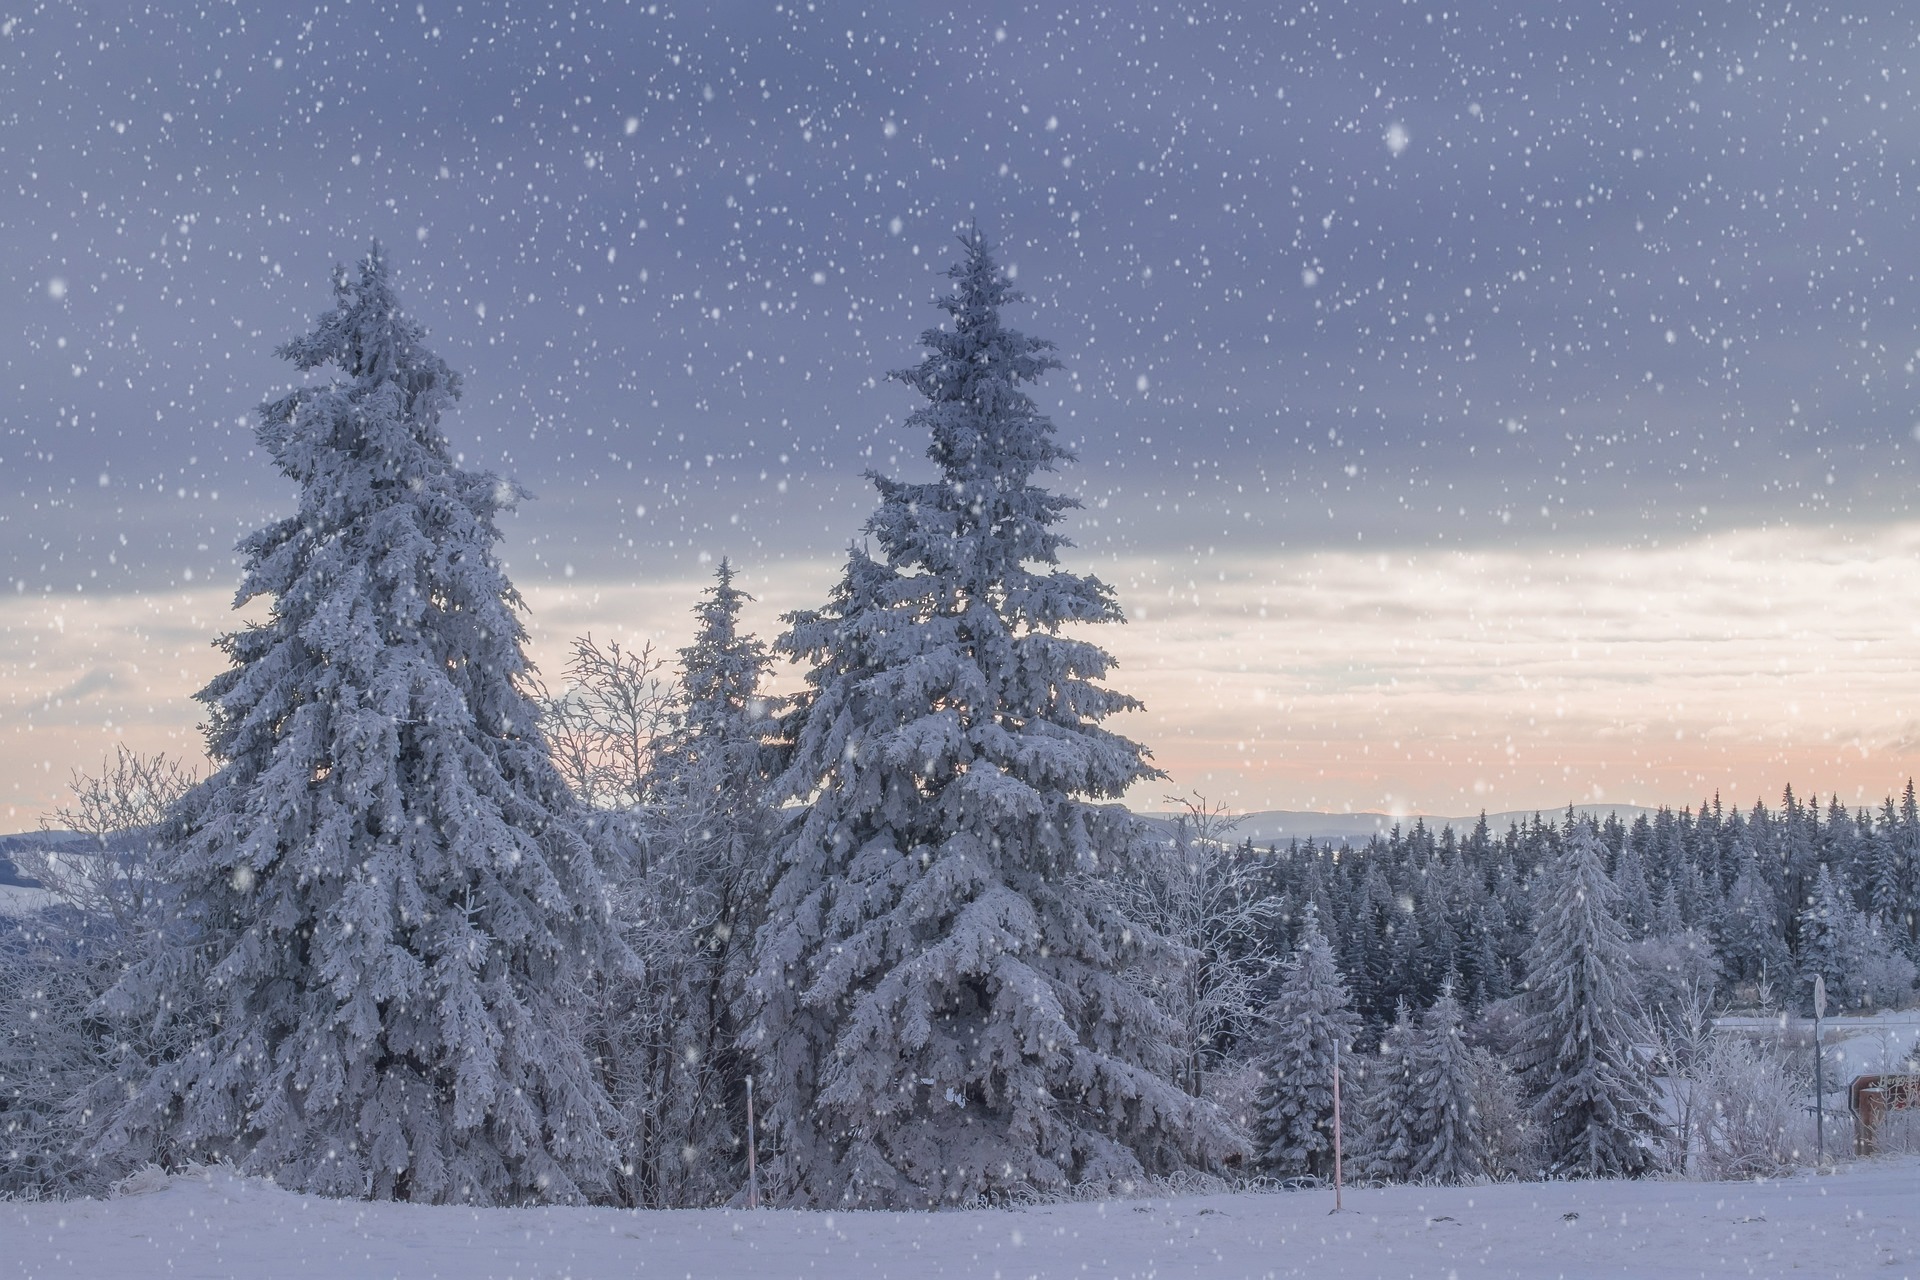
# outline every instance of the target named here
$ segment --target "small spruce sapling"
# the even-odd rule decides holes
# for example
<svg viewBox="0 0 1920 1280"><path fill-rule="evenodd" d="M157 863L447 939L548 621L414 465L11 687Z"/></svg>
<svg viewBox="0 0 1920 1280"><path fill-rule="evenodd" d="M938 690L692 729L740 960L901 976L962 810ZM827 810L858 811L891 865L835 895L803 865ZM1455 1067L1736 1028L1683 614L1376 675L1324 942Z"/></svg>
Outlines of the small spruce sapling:
<svg viewBox="0 0 1920 1280"><path fill-rule="evenodd" d="M1264 1168L1283 1176L1332 1176L1332 1079L1336 1041L1343 1055L1343 1091L1350 1090L1350 1045L1361 1027L1328 942L1319 925L1316 905L1309 901L1299 942L1267 1017L1271 1028L1260 1063L1264 1079L1258 1098L1255 1131L1256 1157Z"/></svg>

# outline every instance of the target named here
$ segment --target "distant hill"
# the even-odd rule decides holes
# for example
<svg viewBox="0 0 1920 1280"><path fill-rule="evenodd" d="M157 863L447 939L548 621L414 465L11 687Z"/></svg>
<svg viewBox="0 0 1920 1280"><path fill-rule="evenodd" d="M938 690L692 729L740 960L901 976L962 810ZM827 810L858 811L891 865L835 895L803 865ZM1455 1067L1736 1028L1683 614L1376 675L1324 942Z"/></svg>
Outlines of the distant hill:
<svg viewBox="0 0 1920 1280"><path fill-rule="evenodd" d="M1436 835L1450 825L1459 836L1471 831L1479 819L1479 814L1462 817L1431 815L1392 815L1380 813L1330 813L1306 811L1261 811L1240 815L1232 837L1237 841L1251 838L1256 845L1280 844L1294 840L1345 841L1359 845L1375 834L1386 836L1396 825L1410 831L1418 820ZM1642 813L1650 816L1656 811L1648 806L1622 805L1574 805L1576 815L1603 821L1611 813L1627 824ZM1486 814L1488 825L1494 836L1503 835L1511 824L1530 824L1536 810L1517 810ZM1536 811L1548 822L1558 824L1567 812L1565 808ZM1158 812L1143 816L1170 827L1174 816Z"/></svg>
<svg viewBox="0 0 1920 1280"><path fill-rule="evenodd" d="M1471 831L1480 816L1394 815L1368 812L1344 813L1275 810L1241 814L1232 834L1235 841L1251 838L1256 845L1283 844L1293 840L1345 841L1359 845L1375 834L1386 836L1397 825L1408 831L1421 819L1436 835L1449 825L1461 836ZM33 881L21 876L8 854L23 849L60 848L80 845L88 839L74 832L52 831L0 836L0 885L34 885ZM1603 820L1612 813L1628 824L1641 814L1651 815L1656 811L1644 805L1575 805L1576 815ZM1503 835L1511 824L1529 824L1536 810L1517 810L1486 814L1493 835ZM1171 831L1176 816L1162 811L1142 814L1142 818ZM1549 822L1559 824L1567 810L1563 808L1537 811Z"/></svg>
<svg viewBox="0 0 1920 1280"><path fill-rule="evenodd" d="M87 839L77 833L65 831L39 831L0 836L0 886L25 887L38 887L38 882L22 874L12 856L20 852L35 850L57 850L81 846Z"/></svg>

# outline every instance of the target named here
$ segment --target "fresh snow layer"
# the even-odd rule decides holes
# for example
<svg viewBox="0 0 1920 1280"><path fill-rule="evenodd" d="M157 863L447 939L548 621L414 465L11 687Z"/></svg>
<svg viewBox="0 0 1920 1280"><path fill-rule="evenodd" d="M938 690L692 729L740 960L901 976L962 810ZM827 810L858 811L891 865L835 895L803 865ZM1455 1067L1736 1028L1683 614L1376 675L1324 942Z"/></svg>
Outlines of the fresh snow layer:
<svg viewBox="0 0 1920 1280"><path fill-rule="evenodd" d="M222 1171L136 1181L139 1192L108 1201L0 1204L0 1277L448 1277L452 1280L625 1277L803 1277L812 1280L957 1277L1315 1277L1489 1278L1771 1276L1920 1278L1920 1158L1843 1165L1835 1174L1759 1183L1597 1182L1348 1191L1345 1212L1330 1216L1331 1191L1237 1194L938 1213L459 1208L334 1201L299 1195Z"/></svg>

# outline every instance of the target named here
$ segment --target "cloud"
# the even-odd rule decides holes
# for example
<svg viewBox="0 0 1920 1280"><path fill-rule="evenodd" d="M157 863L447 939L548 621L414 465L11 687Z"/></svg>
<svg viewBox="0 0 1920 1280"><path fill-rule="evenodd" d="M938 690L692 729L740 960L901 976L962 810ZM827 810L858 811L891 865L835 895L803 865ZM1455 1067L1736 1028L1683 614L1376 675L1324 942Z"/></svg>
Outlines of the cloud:
<svg viewBox="0 0 1920 1280"><path fill-rule="evenodd" d="M79 680L52 696L55 703L77 702L99 692L113 688L119 681L115 671L105 667L97 667L85 673Z"/></svg>
<svg viewBox="0 0 1920 1280"><path fill-rule="evenodd" d="M1789 783L1865 804L1898 787L1920 762L1912 655L1920 620L1910 583L1920 552L1920 522L1824 530L1746 529L1644 547L1301 552L1268 556L1096 557L1070 552L1069 569L1094 572L1115 587L1131 623L1089 631L1119 662L1110 682L1147 703L1114 727L1149 746L1170 780L1140 788L1138 804L1195 788L1239 808L1391 809L1457 813L1590 802L1693 803L1717 790L1746 804ZM190 695L220 668L210 638L237 624L224 592L209 590L124 598L0 598L0 775L8 780L0 802L33 815L56 797L71 767L93 767L110 738L193 755L200 709ZM691 635L693 606L711 579L705 571L643 581L586 579L526 584L530 655L557 682L574 635L657 646L670 660ZM822 604L842 562L839 557L738 563L742 585L758 597L744 617L750 630L772 639L785 611ZM782 671L780 686L798 687L798 671Z"/></svg>
<svg viewBox="0 0 1920 1280"><path fill-rule="evenodd" d="M1223 557L1126 565L1121 598L1147 619L1111 641L1127 688L1147 699L1155 730L1145 735L1181 780L1249 808L1416 806L1454 812L1607 799L1683 803L1722 787L1749 800L1789 781L1858 799L1895 787L1915 765L1910 654L1920 618L1907 587L1920 546L1920 525L1841 530L1742 530L1649 547L1495 552L1314 552L1254 560Z"/></svg>
<svg viewBox="0 0 1920 1280"><path fill-rule="evenodd" d="M210 641L260 611L234 614L229 590L209 588L138 595L0 595L0 825L28 825L63 797L72 770L95 770L116 741L198 762L203 747L197 727L203 711L191 696L221 669L222 660Z"/></svg>

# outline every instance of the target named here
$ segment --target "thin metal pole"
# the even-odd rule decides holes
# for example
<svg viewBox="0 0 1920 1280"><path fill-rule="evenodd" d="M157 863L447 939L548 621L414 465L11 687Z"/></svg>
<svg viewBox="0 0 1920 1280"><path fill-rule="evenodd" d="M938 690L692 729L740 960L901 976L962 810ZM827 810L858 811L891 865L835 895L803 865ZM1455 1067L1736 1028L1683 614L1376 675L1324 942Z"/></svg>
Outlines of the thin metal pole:
<svg viewBox="0 0 1920 1280"><path fill-rule="evenodd" d="M1341 1211L1342 1187L1342 1163L1343 1159L1342 1144L1340 1064L1340 1043L1336 1035L1333 1045L1333 1079L1332 1083L1333 1105L1335 1213Z"/></svg>
<svg viewBox="0 0 1920 1280"><path fill-rule="evenodd" d="M1819 1151L1817 1167L1824 1167L1826 1160L1826 1152L1824 1138L1824 1078L1821 1045L1820 1012L1817 1004L1814 1019L1814 1042L1816 1077L1816 1132Z"/></svg>
<svg viewBox="0 0 1920 1280"><path fill-rule="evenodd" d="M757 1176L757 1163L753 1077L749 1074L746 1078L747 1104L748 1150L747 1155L749 1172L748 1209L757 1209L759 1205L759 1192Z"/></svg>

